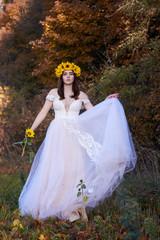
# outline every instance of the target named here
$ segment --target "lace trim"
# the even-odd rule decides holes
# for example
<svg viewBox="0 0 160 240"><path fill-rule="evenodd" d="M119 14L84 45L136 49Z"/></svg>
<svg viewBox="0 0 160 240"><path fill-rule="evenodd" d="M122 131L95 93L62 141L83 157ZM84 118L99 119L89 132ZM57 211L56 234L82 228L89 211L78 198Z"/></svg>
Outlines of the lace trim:
<svg viewBox="0 0 160 240"><path fill-rule="evenodd" d="M53 101L58 98L54 97L56 96L50 95L48 94L46 97L46 99L50 99L48 100ZM88 99L77 99L80 100L85 104L89 103L91 101Z"/></svg>
<svg viewBox="0 0 160 240"><path fill-rule="evenodd" d="M90 100L88 99L81 99L84 104L86 104L90 102Z"/></svg>
<svg viewBox="0 0 160 240"><path fill-rule="evenodd" d="M46 100L47 99L51 101L54 101L55 99L56 98L52 95L47 94L49 95L46 96Z"/></svg>
<svg viewBox="0 0 160 240"><path fill-rule="evenodd" d="M92 136L92 135L84 131L78 123L76 119L71 119L73 120L66 120L64 124L67 129L72 133L73 133L77 136L78 142L79 142L81 146L85 148L88 155L91 159L93 161L95 161L98 156L100 151L102 147L100 143L96 142Z"/></svg>

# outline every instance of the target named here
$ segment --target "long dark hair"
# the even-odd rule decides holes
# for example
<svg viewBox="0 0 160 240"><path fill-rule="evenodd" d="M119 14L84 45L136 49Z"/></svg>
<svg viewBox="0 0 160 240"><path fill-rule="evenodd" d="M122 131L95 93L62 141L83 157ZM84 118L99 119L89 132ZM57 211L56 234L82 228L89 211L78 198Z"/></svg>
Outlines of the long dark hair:
<svg viewBox="0 0 160 240"><path fill-rule="evenodd" d="M79 87L78 84L78 80L75 74L74 75L74 81L72 85L72 86L73 95L70 97L76 99L74 100L78 99L78 97L80 93ZM59 79L58 82L58 95L60 96L60 100L65 99L64 94L64 85L63 78L63 74L62 74Z"/></svg>

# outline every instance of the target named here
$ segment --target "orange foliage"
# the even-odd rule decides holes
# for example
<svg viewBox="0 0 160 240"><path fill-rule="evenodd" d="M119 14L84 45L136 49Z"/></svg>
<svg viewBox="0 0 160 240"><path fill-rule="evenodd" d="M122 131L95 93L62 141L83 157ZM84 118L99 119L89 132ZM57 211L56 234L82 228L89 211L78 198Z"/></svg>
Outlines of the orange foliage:
<svg viewBox="0 0 160 240"><path fill-rule="evenodd" d="M97 74L97 71L101 64L105 62L110 61L109 57L113 45L115 45L123 31L123 25L120 13L116 12L117 7L114 1L87 1L56 1L45 20L41 22L44 28L44 32L40 40L33 41L31 42L35 50L39 55L39 59L38 63L39 67L35 69L34 74L39 74L43 78L44 82L51 82L51 78L55 78L54 69L61 61L73 61L82 67L82 77L85 78L91 73Z"/></svg>

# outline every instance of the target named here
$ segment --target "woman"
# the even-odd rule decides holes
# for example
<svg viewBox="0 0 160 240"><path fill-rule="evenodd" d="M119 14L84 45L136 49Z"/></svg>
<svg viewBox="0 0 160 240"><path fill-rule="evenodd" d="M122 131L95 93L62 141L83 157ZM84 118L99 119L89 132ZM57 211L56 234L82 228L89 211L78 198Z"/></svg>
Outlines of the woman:
<svg viewBox="0 0 160 240"><path fill-rule="evenodd" d="M77 199L77 185L82 178L86 183L85 195L89 198L86 203L86 207L94 207L106 197L111 195L114 190L122 180L125 173L131 170L135 167L136 159L136 155L128 126L122 106L118 100L118 93L109 95L105 101L93 107L86 94L79 90L76 77L80 75L80 68L74 64L66 62L59 65L56 70L56 74L59 78L58 89L52 89L46 97L46 101L42 109L36 118L31 128L34 131L44 119L51 107L55 112L55 118L51 123L49 127L45 138L36 155L29 175L19 199L19 206L23 215L32 215L32 217L40 219L56 216L61 219L67 219L74 221L80 217L78 209L82 208L79 197ZM80 110L83 106L87 111L79 115Z"/></svg>

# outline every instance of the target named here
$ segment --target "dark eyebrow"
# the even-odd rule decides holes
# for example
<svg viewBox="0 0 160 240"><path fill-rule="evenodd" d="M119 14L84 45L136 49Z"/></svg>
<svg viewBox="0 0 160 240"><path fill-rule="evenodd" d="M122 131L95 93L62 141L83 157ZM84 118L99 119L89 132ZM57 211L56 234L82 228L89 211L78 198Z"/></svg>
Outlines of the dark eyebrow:
<svg viewBox="0 0 160 240"><path fill-rule="evenodd" d="M69 71L69 73L73 73L73 71ZM66 74L66 70L65 72L62 74Z"/></svg>

